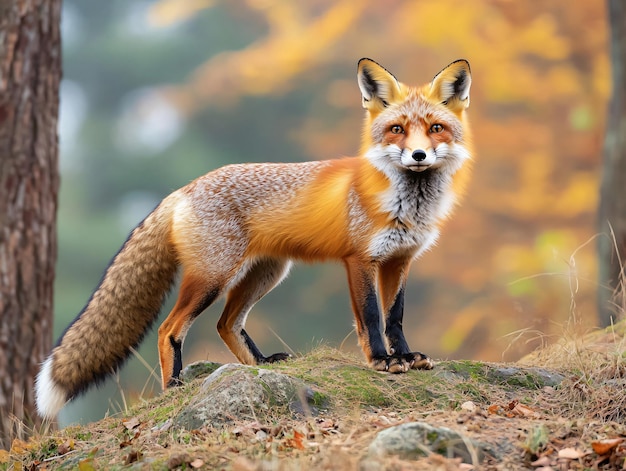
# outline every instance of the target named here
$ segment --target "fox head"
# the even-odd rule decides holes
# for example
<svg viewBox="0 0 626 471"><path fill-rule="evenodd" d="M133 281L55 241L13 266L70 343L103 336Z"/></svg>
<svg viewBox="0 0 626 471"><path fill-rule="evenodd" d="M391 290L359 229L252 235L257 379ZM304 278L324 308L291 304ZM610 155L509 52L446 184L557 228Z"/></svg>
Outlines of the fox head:
<svg viewBox="0 0 626 471"><path fill-rule="evenodd" d="M385 172L402 170L419 172L438 169L456 172L469 157L469 132L464 113L470 102L469 95L471 81L470 66L466 60L457 60L438 73L431 82L419 87L410 87L400 82L382 66L370 59L364 58L358 62L358 84L362 94L362 104L366 111L366 122L363 136L362 151L376 167Z"/></svg>

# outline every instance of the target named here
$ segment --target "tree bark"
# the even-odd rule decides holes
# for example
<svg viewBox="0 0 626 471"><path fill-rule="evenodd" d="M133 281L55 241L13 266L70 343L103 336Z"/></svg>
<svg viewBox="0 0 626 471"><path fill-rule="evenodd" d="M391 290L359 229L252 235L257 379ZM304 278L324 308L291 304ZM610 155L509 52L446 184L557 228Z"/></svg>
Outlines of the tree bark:
<svg viewBox="0 0 626 471"><path fill-rule="evenodd" d="M56 261L56 218L58 183L58 142L57 133L59 84L61 73L60 23L61 0L0 0L0 448L9 446L12 438L20 438L41 423L35 412L33 387L39 364L51 348L52 327L54 266Z"/></svg>
<svg viewBox="0 0 626 471"><path fill-rule="evenodd" d="M624 266L626 260L626 172L626 3L622 0L608 0L609 19L611 28L611 53L613 92L609 107L609 114L605 139L603 171L600 195L599 222L601 236L599 240L599 274L598 307L600 322L603 326L609 325L617 319L623 317L626 307L626 292L624 288Z"/></svg>

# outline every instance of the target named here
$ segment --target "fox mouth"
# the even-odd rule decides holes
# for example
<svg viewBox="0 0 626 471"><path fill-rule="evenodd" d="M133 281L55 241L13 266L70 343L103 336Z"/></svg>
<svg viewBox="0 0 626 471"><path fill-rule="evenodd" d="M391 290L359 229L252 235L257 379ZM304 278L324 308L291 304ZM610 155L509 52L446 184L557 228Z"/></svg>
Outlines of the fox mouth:
<svg viewBox="0 0 626 471"><path fill-rule="evenodd" d="M421 164L418 163L414 164L405 166L410 170L416 172L421 172L433 166L431 165L433 164Z"/></svg>

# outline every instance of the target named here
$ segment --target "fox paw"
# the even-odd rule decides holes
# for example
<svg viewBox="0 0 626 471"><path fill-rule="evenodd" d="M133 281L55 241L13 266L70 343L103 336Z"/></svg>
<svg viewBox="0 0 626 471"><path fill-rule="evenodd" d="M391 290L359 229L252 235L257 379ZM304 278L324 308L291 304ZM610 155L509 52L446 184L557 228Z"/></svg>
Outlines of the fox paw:
<svg viewBox="0 0 626 471"><path fill-rule="evenodd" d="M182 386L183 382L180 378L176 377L171 377L173 378L170 378L167 384L167 388L174 387Z"/></svg>
<svg viewBox="0 0 626 471"><path fill-rule="evenodd" d="M434 362L426 355L420 352L412 352L404 354L396 354L372 358L370 363L373 368L378 371L384 371L392 373L403 373L407 372L411 369L432 369L434 366Z"/></svg>
<svg viewBox="0 0 626 471"><path fill-rule="evenodd" d="M411 369L422 369L429 370L434 368L435 364L431 358L424 354L420 352L411 352L402 356L406 358L410 358Z"/></svg>
<svg viewBox="0 0 626 471"><path fill-rule="evenodd" d="M291 358L292 357L289 353L281 352L280 353L276 353L264 358L260 363L274 363L287 360Z"/></svg>

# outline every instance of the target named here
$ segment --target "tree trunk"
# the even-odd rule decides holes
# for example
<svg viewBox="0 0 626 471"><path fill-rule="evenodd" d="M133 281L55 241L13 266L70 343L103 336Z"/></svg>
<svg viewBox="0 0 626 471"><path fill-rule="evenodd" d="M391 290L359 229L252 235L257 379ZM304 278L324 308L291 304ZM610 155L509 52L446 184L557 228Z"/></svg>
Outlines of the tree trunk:
<svg viewBox="0 0 626 471"><path fill-rule="evenodd" d="M12 438L18 438L40 423L35 413L33 387L39 364L51 348L54 268L56 257L56 218L58 183L58 143L57 132L59 84L61 73L60 22L61 0L0 0L0 448L9 446Z"/></svg>
<svg viewBox="0 0 626 471"><path fill-rule="evenodd" d="M626 306L626 293L624 289L624 266L626 260L626 166L626 4L623 0L608 0L608 7L611 30L611 51L613 94L610 104L604 151L603 173L600 196L599 221L601 237L599 239L599 273L598 306L600 322L603 326L609 325L619 317L623 317Z"/></svg>

